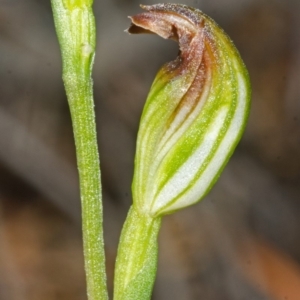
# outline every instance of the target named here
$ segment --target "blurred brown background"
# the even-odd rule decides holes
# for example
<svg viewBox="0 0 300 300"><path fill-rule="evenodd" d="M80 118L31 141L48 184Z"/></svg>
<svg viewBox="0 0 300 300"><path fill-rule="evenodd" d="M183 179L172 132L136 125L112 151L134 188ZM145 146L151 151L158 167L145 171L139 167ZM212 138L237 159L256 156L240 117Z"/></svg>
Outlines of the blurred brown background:
<svg viewBox="0 0 300 300"><path fill-rule="evenodd" d="M216 186L206 199L197 205L164 219L160 237L159 269L153 299L192 300L300 300L300 294L300 81L300 0L183 0L182 3L197 7L215 19L229 34L240 51L249 70L253 88L253 103L249 123L242 141ZM49 0L0 0L0 300L77 300L86 299L82 252L80 221L80 207L72 132L68 108L61 79L61 60L54 29ZM96 109L104 193L105 232L108 276L110 291L112 286L113 267L120 230L131 202L130 186L132 177L135 141L141 110L151 83L159 66L176 57L177 45L154 36L129 36L122 31L130 25L127 16L140 11L137 0L117 0L103 1L95 0L98 42L94 73ZM143 4L155 4L150 0Z"/></svg>

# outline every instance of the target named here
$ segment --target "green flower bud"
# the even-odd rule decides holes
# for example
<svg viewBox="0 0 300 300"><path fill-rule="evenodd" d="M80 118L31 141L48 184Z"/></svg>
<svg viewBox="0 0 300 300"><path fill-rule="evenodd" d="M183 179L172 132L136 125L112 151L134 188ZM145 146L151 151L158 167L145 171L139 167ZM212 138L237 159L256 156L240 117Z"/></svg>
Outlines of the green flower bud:
<svg viewBox="0 0 300 300"><path fill-rule="evenodd" d="M183 5L171 4L159 4L151 6L141 6L146 12L131 17L132 23L128 31L132 33L155 33L162 37L178 41L180 50L179 56L175 60L164 65L158 73L153 83L146 102L141 119L138 135L134 175L132 189L135 208L141 213L155 217L167 214L200 201L210 190L228 161L242 135L248 115L250 103L250 85L247 71L238 52L229 38L215 22L200 11Z"/></svg>

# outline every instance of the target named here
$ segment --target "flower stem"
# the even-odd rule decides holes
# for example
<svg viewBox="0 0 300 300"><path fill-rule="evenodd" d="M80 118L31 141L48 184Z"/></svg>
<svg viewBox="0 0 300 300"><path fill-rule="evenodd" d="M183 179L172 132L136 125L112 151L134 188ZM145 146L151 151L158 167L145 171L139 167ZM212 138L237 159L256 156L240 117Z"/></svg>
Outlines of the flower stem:
<svg viewBox="0 0 300 300"><path fill-rule="evenodd" d="M149 300L151 297L152 291L157 269L157 261L158 249L157 238L161 222L161 218L153 218L139 213L133 205L129 212L122 231L119 246L116 263L114 286L114 300Z"/></svg>
<svg viewBox="0 0 300 300"><path fill-rule="evenodd" d="M83 245L84 251L85 267L87 282L87 291L89 300L103 300L108 299L106 283L105 263L105 259L103 235L102 199L101 192L100 169L97 141L93 95L93 87L91 74L95 50L95 23L91 5L93 1L56 0L52 0L52 5L56 29L62 53L63 69L63 79L71 113L76 149L77 161L79 174L82 212Z"/></svg>

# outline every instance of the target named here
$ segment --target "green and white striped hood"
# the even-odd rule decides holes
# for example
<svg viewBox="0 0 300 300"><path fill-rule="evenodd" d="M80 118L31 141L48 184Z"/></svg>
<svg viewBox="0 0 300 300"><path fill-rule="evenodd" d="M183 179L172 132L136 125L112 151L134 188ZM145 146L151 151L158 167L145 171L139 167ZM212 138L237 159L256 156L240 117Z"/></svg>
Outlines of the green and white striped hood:
<svg viewBox="0 0 300 300"><path fill-rule="evenodd" d="M167 214L200 201L208 192L216 181L233 152L244 130L250 106L250 85L247 71L235 47L229 38L215 22L200 11L183 5L171 4L160 4L151 6L141 6L147 11L131 18L132 24L128 31L132 33L155 33L165 38L170 38L179 42L180 55L173 61L164 65L158 73L153 83L146 102L141 119L138 135L133 184L132 188L134 205L140 212L154 216L159 216Z"/></svg>

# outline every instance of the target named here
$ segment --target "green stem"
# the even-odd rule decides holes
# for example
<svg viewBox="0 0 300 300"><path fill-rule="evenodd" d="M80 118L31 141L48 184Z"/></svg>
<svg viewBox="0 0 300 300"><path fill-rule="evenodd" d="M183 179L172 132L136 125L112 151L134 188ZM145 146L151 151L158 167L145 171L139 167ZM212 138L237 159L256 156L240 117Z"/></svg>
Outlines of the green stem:
<svg viewBox="0 0 300 300"><path fill-rule="evenodd" d="M154 218L141 214L132 206L129 212L122 231L119 246L116 263L114 286L114 300L147 300L151 298L152 291L157 269L157 261L158 249L157 238L161 222L161 218Z"/></svg>
<svg viewBox="0 0 300 300"><path fill-rule="evenodd" d="M52 0L52 5L56 29L62 53L63 67L63 79L71 113L76 149L78 169L79 173L82 213L83 243L86 275L87 281L87 291L89 300L103 300L108 299L106 283L105 263L105 259L103 235L102 199L101 192L100 169L97 142L93 95L93 88L91 74L95 50L95 24L91 4L92 6L92 0Z"/></svg>

